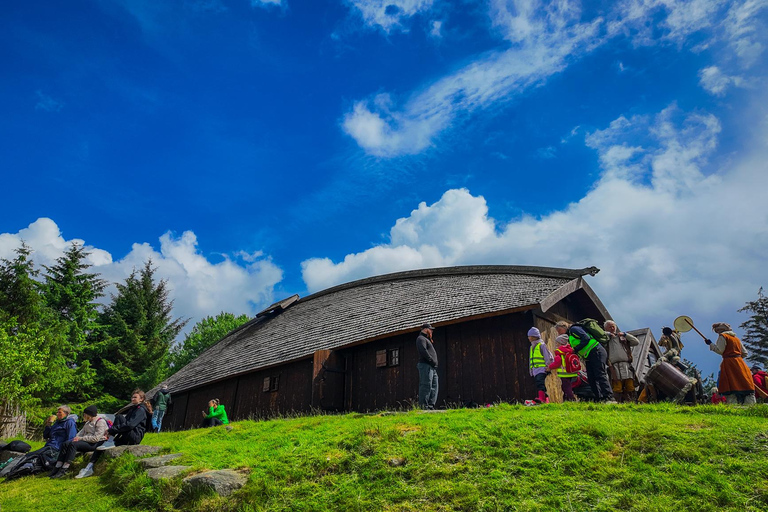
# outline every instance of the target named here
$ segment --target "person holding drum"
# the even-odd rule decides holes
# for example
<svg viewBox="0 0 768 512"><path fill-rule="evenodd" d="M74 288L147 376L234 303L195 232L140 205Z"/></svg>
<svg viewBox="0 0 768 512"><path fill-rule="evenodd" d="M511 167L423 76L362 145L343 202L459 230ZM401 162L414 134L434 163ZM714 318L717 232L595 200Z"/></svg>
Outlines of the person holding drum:
<svg viewBox="0 0 768 512"><path fill-rule="evenodd" d="M726 404L737 404L752 405L756 403L754 383L751 373L743 358L748 355L728 323L720 322L712 325L712 330L719 335L717 341L713 343L710 339L705 339L705 343L709 346L710 350L721 355L723 359L720 368L720 373L718 385L719 392L726 397Z"/></svg>

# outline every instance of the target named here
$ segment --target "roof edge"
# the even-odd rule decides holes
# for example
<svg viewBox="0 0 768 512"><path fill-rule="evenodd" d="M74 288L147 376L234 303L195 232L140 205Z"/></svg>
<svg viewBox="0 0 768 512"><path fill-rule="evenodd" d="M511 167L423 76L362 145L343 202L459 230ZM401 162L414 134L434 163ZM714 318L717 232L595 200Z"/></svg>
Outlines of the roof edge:
<svg viewBox="0 0 768 512"><path fill-rule="evenodd" d="M545 277L574 279L587 275L595 276L600 270L595 266L579 269L569 269L550 267L507 265L479 265L475 266L464 266L440 267L405 271L374 276L341 284L319 291L300 299L299 302L305 302L329 294L348 289L375 283L390 281L414 279L436 276L459 275L509 274L527 275Z"/></svg>

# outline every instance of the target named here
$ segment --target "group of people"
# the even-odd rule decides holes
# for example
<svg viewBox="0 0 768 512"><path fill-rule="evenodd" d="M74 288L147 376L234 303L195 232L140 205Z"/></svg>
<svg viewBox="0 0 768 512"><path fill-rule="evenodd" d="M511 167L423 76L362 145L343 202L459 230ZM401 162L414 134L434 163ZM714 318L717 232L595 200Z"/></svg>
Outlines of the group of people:
<svg viewBox="0 0 768 512"><path fill-rule="evenodd" d="M66 405L59 406L56 413L47 419L43 435L46 444L40 449L27 453L13 463L13 467L8 469L4 475L8 481L24 476L47 471L50 478L55 479L65 477L69 472L73 461L78 453L92 452L89 462L74 478L79 479L94 475L94 465L106 450L119 446L140 444L146 432L157 432L161 430L163 417L172 400L167 386L163 386L149 402L144 392L138 389L132 393L129 405L114 415L114 421L110 421L107 417L99 415L96 405L90 405L83 410L83 427L78 431L76 427L77 415L72 414L70 407ZM203 411L203 428L229 423L225 409L217 398L208 402L208 410Z"/></svg>
<svg viewBox="0 0 768 512"><path fill-rule="evenodd" d="M536 326L526 332L530 343L529 362L529 375L534 378L537 395L533 400L526 400L526 405L550 403L545 380L554 371L560 379L564 401L576 401L574 387L586 380L594 401L613 403L636 401L639 382L634 365L632 349L639 344L639 340L631 334L620 330L614 321L608 320L602 325L605 335L601 342L581 325L559 320L554 327L557 333L554 351L550 351ZM718 336L716 342L704 339L711 350L723 357L715 393L726 403L750 405L755 403L755 393L768 398L768 375L758 367L748 368L744 360L748 354L729 325L725 323L716 323L711 327ZM438 360L433 341L434 327L429 323L424 323L416 339L418 358L417 368L419 376L418 405L427 411L436 407L438 393ZM683 346L679 333L665 326L658 344L664 350L662 357L664 361L680 367Z"/></svg>

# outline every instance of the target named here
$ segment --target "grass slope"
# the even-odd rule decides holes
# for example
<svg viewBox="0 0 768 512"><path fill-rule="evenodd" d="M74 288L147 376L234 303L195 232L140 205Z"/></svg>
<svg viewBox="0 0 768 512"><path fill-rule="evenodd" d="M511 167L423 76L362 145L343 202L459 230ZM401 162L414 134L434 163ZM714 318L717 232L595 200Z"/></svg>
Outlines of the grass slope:
<svg viewBox="0 0 768 512"><path fill-rule="evenodd" d="M3 512L16 510L55 511L80 509L84 502L96 504L88 510L170 510L177 508L199 511L314 511L329 510L374 511L621 510L768 511L768 406L740 409L722 406L678 407L669 404L615 406L574 404L530 408L508 405L472 410L452 410L440 413L409 412L368 415L312 416L256 422L234 422L232 430L217 428L146 436L143 444L155 444L185 455L173 463L192 465L196 470L232 468L250 470L249 483L229 499L207 497L178 501L178 483L152 484L129 457L118 460L98 479L53 481L38 477L0 484L0 506Z"/></svg>

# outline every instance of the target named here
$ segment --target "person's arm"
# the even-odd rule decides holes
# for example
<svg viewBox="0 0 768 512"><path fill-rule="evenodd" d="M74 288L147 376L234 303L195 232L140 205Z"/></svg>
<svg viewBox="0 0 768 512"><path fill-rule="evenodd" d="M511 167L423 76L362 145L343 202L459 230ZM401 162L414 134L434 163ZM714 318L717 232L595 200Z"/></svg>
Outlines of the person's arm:
<svg viewBox="0 0 768 512"><path fill-rule="evenodd" d="M119 428L114 427L108 430L111 433L124 433L133 430L138 426L146 421L146 413L144 407L139 406L130 414L126 417L126 421L124 425Z"/></svg>
<svg viewBox="0 0 768 512"><path fill-rule="evenodd" d="M207 418L214 418L219 419L223 416L225 411L223 407L221 405L215 409L212 406Z"/></svg>
<svg viewBox="0 0 768 512"><path fill-rule="evenodd" d="M708 344L710 349L710 350L720 355L724 353L726 346L726 342L724 337L721 334L718 338L716 343L713 343L709 340L705 340L710 342Z"/></svg>
<svg viewBox="0 0 768 512"><path fill-rule="evenodd" d="M68 418L65 423L66 441L71 440L76 437L77 433L76 425L74 419Z"/></svg>
<svg viewBox="0 0 768 512"><path fill-rule="evenodd" d="M592 338L589 335L584 329L576 325L572 325L568 330L568 334L578 339L579 343L573 348L574 352L578 353L588 345Z"/></svg>
<svg viewBox="0 0 768 512"><path fill-rule="evenodd" d="M639 345L639 340L633 335L628 333L624 333L626 339L629 343L629 345L633 347Z"/></svg>
<svg viewBox="0 0 768 512"><path fill-rule="evenodd" d="M541 352L545 362L546 367L553 363L554 358L552 354L549 350L545 343L541 342Z"/></svg>
<svg viewBox="0 0 768 512"><path fill-rule="evenodd" d="M91 443L95 443L104 440L108 428L106 420L100 417L99 417L95 424L95 430L94 434L84 435L78 434L78 437L83 441Z"/></svg>
<svg viewBox="0 0 768 512"><path fill-rule="evenodd" d="M547 367L551 370L556 370L562 366L562 355L558 354L557 350L556 350L554 355L553 362Z"/></svg>
<svg viewBox="0 0 768 512"><path fill-rule="evenodd" d="M417 347L419 356L428 361L431 366L437 366L437 361L430 353L426 344L431 343L423 336L419 336L417 339Z"/></svg>
<svg viewBox="0 0 768 512"><path fill-rule="evenodd" d="M44 427L43 438L45 440L51 439L50 438L51 425L48 425Z"/></svg>

